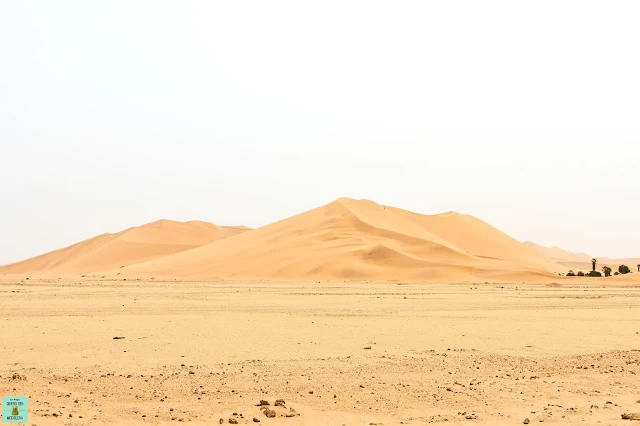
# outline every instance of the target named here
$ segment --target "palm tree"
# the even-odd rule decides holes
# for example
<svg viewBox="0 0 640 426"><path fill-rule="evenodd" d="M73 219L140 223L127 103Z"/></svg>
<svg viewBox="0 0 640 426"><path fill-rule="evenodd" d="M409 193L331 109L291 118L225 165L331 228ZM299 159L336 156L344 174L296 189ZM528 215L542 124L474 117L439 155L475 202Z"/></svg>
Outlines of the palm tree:
<svg viewBox="0 0 640 426"><path fill-rule="evenodd" d="M592 271L595 272L597 260L598 259L592 258L591 262L592 264Z"/></svg>
<svg viewBox="0 0 640 426"><path fill-rule="evenodd" d="M637 265L638 268L638 272L640 272L640 264Z"/></svg>

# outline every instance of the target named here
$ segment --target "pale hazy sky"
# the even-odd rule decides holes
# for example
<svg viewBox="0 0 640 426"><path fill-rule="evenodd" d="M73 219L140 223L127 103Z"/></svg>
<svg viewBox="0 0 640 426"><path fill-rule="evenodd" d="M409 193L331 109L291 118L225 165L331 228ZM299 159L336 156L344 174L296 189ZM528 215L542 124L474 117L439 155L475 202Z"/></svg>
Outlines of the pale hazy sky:
<svg viewBox="0 0 640 426"><path fill-rule="evenodd" d="M46 252L104 232L113 232L162 218L260 226L321 205L343 196L368 199L426 214L452 210L475 215L522 241L529 240L601 256L640 256L640 1L321 1L48 1L0 1L0 264Z"/></svg>

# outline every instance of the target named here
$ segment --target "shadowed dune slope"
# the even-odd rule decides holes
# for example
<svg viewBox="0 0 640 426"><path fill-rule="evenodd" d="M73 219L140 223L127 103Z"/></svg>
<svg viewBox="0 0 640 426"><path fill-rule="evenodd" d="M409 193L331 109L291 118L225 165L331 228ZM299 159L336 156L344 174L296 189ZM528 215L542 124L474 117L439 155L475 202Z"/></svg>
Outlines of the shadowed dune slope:
<svg viewBox="0 0 640 426"><path fill-rule="evenodd" d="M40 256L0 267L0 273L9 274L36 273L83 273L116 268L187 250L242 233L249 229L245 227L225 227L199 221L179 222L167 220L161 220L113 234L104 234Z"/></svg>
<svg viewBox="0 0 640 426"><path fill-rule="evenodd" d="M558 266L534 249L523 244L474 217L453 213L427 216L391 207L381 206L372 201L341 198L329 204L245 233L184 252L127 267L123 272L137 275L191 279L222 278L226 277L272 279L367 279L390 280L463 280L481 278L512 280L550 279Z"/></svg>

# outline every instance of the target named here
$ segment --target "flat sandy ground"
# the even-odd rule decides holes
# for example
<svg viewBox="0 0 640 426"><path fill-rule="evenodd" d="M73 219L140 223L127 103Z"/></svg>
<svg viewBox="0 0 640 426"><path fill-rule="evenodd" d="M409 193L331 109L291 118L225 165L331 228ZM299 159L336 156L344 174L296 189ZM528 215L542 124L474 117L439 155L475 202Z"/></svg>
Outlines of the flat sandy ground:
<svg viewBox="0 0 640 426"><path fill-rule="evenodd" d="M179 282L32 280L0 279L0 394L30 396L29 424L216 424L234 417L241 424L253 423L254 416L263 424L298 425L388 425L445 422L449 424L522 424L526 417L531 423L600 424L633 424L620 418L622 413L640 413L640 285L605 287L595 284L556 285L243 282ZM286 407L275 407L276 418L269 418L255 405L263 398L272 404L282 398Z"/></svg>

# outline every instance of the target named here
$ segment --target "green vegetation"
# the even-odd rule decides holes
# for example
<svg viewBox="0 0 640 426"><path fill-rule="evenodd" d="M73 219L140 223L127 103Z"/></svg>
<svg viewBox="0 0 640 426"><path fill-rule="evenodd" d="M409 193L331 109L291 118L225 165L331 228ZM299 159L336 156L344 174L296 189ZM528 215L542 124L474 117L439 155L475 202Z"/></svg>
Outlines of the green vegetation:
<svg viewBox="0 0 640 426"><path fill-rule="evenodd" d="M597 271L591 271L585 274L583 271L579 271L576 273L572 270L570 270L566 275L566 276L573 277L577 276L584 277L582 276L597 277L602 277L602 273L601 273ZM607 270L610 275L612 269L605 266L604 268L603 266L603 272L605 272L605 276L609 276L607 274Z"/></svg>
<svg viewBox="0 0 640 426"><path fill-rule="evenodd" d="M566 274L566 276L571 277L577 276L600 277L604 276L606 277L610 277L612 273L612 269L605 265L601 267L602 273L595 270L597 263L597 259L593 258L591 259L592 267L592 271L585 274L583 271L574 272L573 270L569 270ZM618 267L618 271L614 273L614 275L627 274L631 272L630 268L626 265L623 264ZM640 263L638 267L640 273Z"/></svg>

